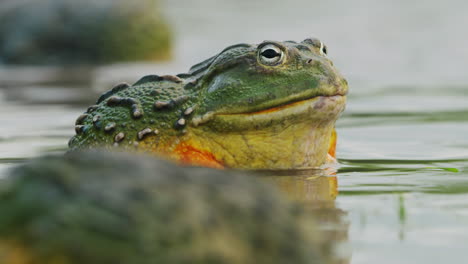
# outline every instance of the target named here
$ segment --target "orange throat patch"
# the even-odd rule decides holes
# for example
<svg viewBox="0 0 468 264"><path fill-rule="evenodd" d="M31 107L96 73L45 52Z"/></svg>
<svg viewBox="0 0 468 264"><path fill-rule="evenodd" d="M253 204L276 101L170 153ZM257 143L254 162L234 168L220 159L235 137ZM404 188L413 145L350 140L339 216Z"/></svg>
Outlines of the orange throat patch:
<svg viewBox="0 0 468 264"><path fill-rule="evenodd" d="M219 161L216 158L212 153L208 151L200 150L185 142L182 142L175 148L174 153L176 156L177 161L183 165L193 165L213 168L222 169L224 168L224 165Z"/></svg>

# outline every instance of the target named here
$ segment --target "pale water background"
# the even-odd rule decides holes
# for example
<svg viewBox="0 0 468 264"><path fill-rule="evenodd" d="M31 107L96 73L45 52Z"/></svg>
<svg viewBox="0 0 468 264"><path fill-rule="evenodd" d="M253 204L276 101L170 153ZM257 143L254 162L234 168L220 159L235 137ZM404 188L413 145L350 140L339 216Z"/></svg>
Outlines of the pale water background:
<svg viewBox="0 0 468 264"><path fill-rule="evenodd" d="M337 124L339 138L338 157L342 165L338 172L339 193L335 206L345 212L351 250L351 263L468 263L468 35L466 31L468 2L459 0L440 1L370 0L342 1L335 0L321 1L305 0L271 1L167 0L163 5L165 13L175 32L174 61L158 64L140 63L111 65L92 70L84 69L73 78L86 80L51 85L46 79L62 75L56 68L0 68L0 176L12 165L43 153L64 152L68 140L73 134L74 119L95 99L97 94L122 81L132 82L147 74L173 74L187 71L191 65L213 55L228 45L241 42L255 43L265 40L301 40L310 36L318 37L328 45L329 55L349 81L350 92L347 110Z"/></svg>

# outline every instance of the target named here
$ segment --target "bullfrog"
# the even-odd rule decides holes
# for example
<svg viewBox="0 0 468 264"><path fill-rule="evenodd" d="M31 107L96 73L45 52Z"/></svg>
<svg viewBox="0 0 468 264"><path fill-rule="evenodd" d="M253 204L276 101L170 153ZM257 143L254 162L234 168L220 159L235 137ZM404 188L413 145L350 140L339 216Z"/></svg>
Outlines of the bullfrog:
<svg viewBox="0 0 468 264"><path fill-rule="evenodd" d="M191 67L188 72L176 75L147 75L132 85L122 83L105 93L76 120L76 135L68 142L71 150L95 147L115 148L148 152L182 163L218 168L263 169L286 169L318 167L328 162L334 161L336 140L335 123L345 106L348 89L347 82L327 56L327 47L317 38L308 38L300 42L288 41L265 41L259 44L238 44L227 47L216 55Z"/></svg>
<svg viewBox="0 0 468 264"><path fill-rule="evenodd" d="M316 216L309 207L286 199L280 191L254 177L237 173L206 168L187 168L140 154L95 151L81 152L77 151L66 155L48 156L37 158L15 168L0 181L0 263L11 264L145 264L159 263L170 264L190 263L259 264L292 263L328 263L331 246L314 225Z"/></svg>

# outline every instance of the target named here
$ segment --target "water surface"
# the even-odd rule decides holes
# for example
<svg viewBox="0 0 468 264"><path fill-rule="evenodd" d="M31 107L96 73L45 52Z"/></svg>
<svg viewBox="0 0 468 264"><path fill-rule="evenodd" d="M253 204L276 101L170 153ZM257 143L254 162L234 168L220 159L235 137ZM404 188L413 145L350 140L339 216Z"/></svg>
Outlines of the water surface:
<svg viewBox="0 0 468 264"><path fill-rule="evenodd" d="M173 25L176 35L175 57L173 61L159 64L139 63L110 65L88 70L77 76L86 77L81 81L50 83L47 77L64 76L60 69L48 68L1 68L0 74L0 177L10 166L43 153L64 152L68 140L73 134L74 121L98 93L121 81L131 82L148 73L165 74L187 71L189 66L216 53L228 45L240 42L257 42L265 39L300 40L310 36L319 36L329 47L329 52L336 65L348 79L350 84L349 105L337 125L339 139L337 153L341 164L336 177L338 193L334 201L334 194L318 187L316 178L300 177L281 178L278 184L300 199L311 200L332 200L331 210L323 215L334 216L339 211L340 225L333 230L341 229L341 239L349 241L350 248L341 249L342 254L353 263L425 263L462 262L468 259L468 99L468 51L468 37L460 27L468 22L464 11L468 6L465 1L374 1L370 0L348 1L289 1L286 9L283 1L225 1L205 0L196 2L182 0L165 2L166 14ZM325 218L324 222L334 223L333 217Z"/></svg>

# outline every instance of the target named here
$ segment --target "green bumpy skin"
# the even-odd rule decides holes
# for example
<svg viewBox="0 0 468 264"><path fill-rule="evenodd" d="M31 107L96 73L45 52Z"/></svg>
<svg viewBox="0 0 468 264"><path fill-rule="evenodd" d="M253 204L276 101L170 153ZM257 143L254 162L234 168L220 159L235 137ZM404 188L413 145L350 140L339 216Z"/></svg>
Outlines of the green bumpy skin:
<svg viewBox="0 0 468 264"><path fill-rule="evenodd" d="M69 141L71 150L94 147L121 147L125 149L150 152L181 163L217 167L229 167L253 169L286 169L322 166L333 155L336 138L334 131L335 122L344 109L348 89L347 82L336 69L326 55L326 47L317 39L307 39L299 43L291 41L282 42L266 41L260 44L239 44L228 47L216 56L194 66L186 74L160 76L154 75L146 76L133 85L121 84L101 96L95 105L76 120L76 135Z"/></svg>
<svg viewBox="0 0 468 264"><path fill-rule="evenodd" d="M170 264L191 263L195 264L222 263L226 264L325 263L326 257L321 255L324 248L314 226L314 218L309 209L285 199L278 191L254 178L229 172L203 168L184 168L149 157L132 154L105 152L77 152L63 156L38 158L16 168L0 182L0 263L17 264Z"/></svg>

